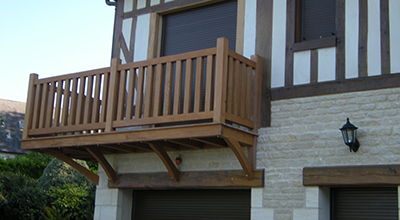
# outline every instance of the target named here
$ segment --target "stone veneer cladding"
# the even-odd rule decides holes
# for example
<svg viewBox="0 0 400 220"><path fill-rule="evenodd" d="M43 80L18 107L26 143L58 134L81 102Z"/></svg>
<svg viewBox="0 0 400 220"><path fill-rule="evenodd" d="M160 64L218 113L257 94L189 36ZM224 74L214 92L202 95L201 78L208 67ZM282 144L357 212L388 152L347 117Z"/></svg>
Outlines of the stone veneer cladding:
<svg viewBox="0 0 400 220"><path fill-rule="evenodd" d="M272 114L271 127L260 129L257 148L257 169L265 169L265 187L252 189L252 219L299 220L327 219L329 206L329 199L326 198L327 188L321 187L303 187L302 182L302 168L308 166L334 166L355 165L398 164L400 160L400 88L389 89L292 99L272 102L271 110ZM241 169L240 165L233 153L230 149L215 149L211 150L199 150L175 152L170 152L171 159L181 154L183 162L178 169L182 171ZM132 190L107 189L107 178L101 168L99 169L100 183L96 192L96 204L95 219L126 219L118 216L130 216L131 203L122 201L130 201ZM118 173L137 172L167 172L161 161L154 153L113 155L107 157ZM348 147L344 145L339 129L346 121L347 116L359 128L358 137L361 147L357 153L350 153ZM107 213L108 217L102 216Z"/></svg>
<svg viewBox="0 0 400 220"><path fill-rule="evenodd" d="M357 165L398 164L400 160L400 117L399 113L400 107L400 88L320 96L274 101L271 108L272 116L271 127L260 129L257 150L257 168L265 168L265 187L263 191L263 209L274 209L274 220L318 219L323 204L318 204L319 197L324 193L316 187L303 187L302 182L302 168L308 166L334 166ZM359 127L357 136L361 146L357 153L350 153L348 147L344 144L339 129L345 124L347 116L355 126ZM311 200L307 197L316 197Z"/></svg>

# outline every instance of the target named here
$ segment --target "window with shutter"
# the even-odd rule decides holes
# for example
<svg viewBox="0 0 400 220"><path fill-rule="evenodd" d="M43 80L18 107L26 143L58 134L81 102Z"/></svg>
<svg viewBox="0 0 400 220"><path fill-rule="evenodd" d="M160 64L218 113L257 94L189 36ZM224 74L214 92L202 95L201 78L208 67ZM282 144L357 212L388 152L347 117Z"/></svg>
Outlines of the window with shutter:
<svg viewBox="0 0 400 220"><path fill-rule="evenodd" d="M335 22L336 4L336 0L296 0L296 42L300 42L313 40L325 38L335 36L336 32Z"/></svg>

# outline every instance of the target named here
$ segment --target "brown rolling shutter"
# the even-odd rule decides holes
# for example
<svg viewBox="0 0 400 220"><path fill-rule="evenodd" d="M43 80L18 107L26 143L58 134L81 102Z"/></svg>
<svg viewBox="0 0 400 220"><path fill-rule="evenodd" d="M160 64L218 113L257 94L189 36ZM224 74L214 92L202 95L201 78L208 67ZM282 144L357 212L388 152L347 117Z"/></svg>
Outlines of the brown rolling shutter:
<svg viewBox="0 0 400 220"><path fill-rule="evenodd" d="M211 48L216 46L216 39L223 36L229 40L229 48L235 51L236 35L237 5L237 1L225 1L223 2L209 5L180 12L168 14L163 16L163 26L162 43L161 56L165 56L182 53L204 49Z"/></svg>
<svg viewBox="0 0 400 220"><path fill-rule="evenodd" d="M134 192L133 217L134 220L140 220L144 219L149 220L174 220L179 219L202 220L221 220L225 219L229 220L242 219L240 220L250 219L250 198L251 194L250 190L202 190L165 190L143 191L138 191Z"/></svg>
<svg viewBox="0 0 400 220"><path fill-rule="evenodd" d="M163 25L161 51L161 56L165 56L216 47L216 40L220 37L224 37L228 39L229 43L229 49L235 51L236 39L237 5L237 0L230 0L208 5L179 12L163 15ZM193 112L194 98L194 89L196 66L196 60L193 61L193 79L192 83L193 93L191 97L191 108L190 112ZM205 97L205 88L206 76L205 71L208 60L204 57L203 62L204 64L202 98L202 103L204 103ZM171 93L173 101L175 92L175 74L173 74ZM186 62L182 61L183 68L182 82L185 82L186 73ZM181 89L182 96L182 100L179 113L183 112L183 100L184 84ZM203 104L200 110L204 110ZM174 106L171 105L171 112ZM175 63L173 67L175 72Z"/></svg>
<svg viewBox="0 0 400 220"><path fill-rule="evenodd" d="M302 0L302 34L301 41L305 41L328 37L335 36L336 32L335 21L335 14L336 0Z"/></svg>
<svg viewBox="0 0 400 220"><path fill-rule="evenodd" d="M397 187L391 187L385 188L381 187L377 188L371 187L367 188L363 187L361 188L338 188L332 189L332 208L331 212L333 220L353 220L357 219L368 220L398 220L398 196Z"/></svg>

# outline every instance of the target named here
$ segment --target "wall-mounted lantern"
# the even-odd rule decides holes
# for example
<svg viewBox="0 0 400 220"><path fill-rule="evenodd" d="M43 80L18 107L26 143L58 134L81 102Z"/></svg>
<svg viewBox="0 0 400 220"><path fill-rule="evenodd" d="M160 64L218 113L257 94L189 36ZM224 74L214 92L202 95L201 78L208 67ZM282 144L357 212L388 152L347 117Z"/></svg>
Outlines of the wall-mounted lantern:
<svg viewBox="0 0 400 220"><path fill-rule="evenodd" d="M342 135L344 142L350 149L350 151L357 152L358 149L360 145L357 139L356 140L357 130L358 128L352 124L350 122L348 117L347 119L347 123L340 129L342 133Z"/></svg>

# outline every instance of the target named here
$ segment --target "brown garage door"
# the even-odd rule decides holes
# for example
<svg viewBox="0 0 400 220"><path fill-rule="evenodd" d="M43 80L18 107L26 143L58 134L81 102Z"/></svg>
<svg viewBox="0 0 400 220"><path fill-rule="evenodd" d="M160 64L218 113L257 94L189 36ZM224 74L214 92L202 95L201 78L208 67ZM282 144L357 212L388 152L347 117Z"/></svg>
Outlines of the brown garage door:
<svg viewBox="0 0 400 220"><path fill-rule="evenodd" d="M331 212L333 220L398 220L398 196L397 187L367 187L362 187L360 188L338 188L332 189L332 208Z"/></svg>
<svg viewBox="0 0 400 220"><path fill-rule="evenodd" d="M136 220L175 220L179 219L192 220L213 220L230 219L228 220L242 219L240 220L250 219L250 198L251 194L250 190L161 190L145 191L134 191L133 212L133 219Z"/></svg>

